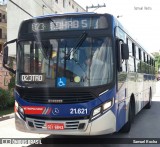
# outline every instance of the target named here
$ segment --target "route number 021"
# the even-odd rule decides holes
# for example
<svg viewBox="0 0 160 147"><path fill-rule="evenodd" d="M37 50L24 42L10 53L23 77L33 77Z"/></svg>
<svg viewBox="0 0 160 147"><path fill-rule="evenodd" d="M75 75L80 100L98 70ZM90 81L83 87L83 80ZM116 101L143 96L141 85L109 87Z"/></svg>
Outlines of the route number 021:
<svg viewBox="0 0 160 147"><path fill-rule="evenodd" d="M70 114L87 114L87 108L71 108L70 110Z"/></svg>

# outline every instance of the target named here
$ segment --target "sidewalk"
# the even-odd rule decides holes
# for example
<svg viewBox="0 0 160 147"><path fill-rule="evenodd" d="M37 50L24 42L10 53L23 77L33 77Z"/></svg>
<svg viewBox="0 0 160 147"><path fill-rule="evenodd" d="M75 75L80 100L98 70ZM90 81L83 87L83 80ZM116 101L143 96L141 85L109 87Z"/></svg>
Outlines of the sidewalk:
<svg viewBox="0 0 160 147"><path fill-rule="evenodd" d="M13 118L15 117L14 113L12 113L10 114L1 116L0 119L0 121L2 121Z"/></svg>

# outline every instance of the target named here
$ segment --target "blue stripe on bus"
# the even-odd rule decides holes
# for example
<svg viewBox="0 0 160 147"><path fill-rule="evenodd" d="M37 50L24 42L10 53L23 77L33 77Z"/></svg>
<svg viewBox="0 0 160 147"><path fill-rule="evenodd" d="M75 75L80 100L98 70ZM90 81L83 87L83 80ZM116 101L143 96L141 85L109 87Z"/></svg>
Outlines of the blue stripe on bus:
<svg viewBox="0 0 160 147"><path fill-rule="evenodd" d="M98 98L96 98L93 100L86 103L67 104L43 104L33 103L27 102L20 97L15 90L15 98L18 103L22 106L45 106L47 108L52 108L53 112L56 107L59 111L60 112L56 115L55 115L52 113L49 114L50 117L73 117L80 116L78 117L84 116L88 116L92 114L90 113L94 110L93 109L97 107L106 101L107 101L112 98L113 98L113 96L115 89L112 90L104 94ZM82 110L82 108L85 113L83 114L75 114L76 111L78 111L78 109ZM114 113L116 114L114 109L112 108ZM73 114L71 114L72 112L70 111L73 111ZM74 110L71 110L72 109Z"/></svg>
<svg viewBox="0 0 160 147"><path fill-rule="evenodd" d="M51 108L52 110L49 114L45 113L45 114L38 115L38 114L35 116L47 116L52 118L52 117L56 118L61 117L79 117L90 116L94 108L95 108L99 106L103 103L113 98L116 102L116 88L114 88L101 95L100 97L93 100L89 102L85 103L67 104L43 104L33 103L27 102L24 100L18 95L16 91L15 92L15 98L18 103L22 106L43 106L47 108ZM114 114L116 118L117 122L117 130L119 130L124 124L126 120L126 110L124 109L126 106L125 101L124 101L120 103L114 103L113 107L110 109ZM75 114L75 110L77 111L78 111L78 109L84 110L85 111L83 112L88 112L84 114ZM56 114L54 112L54 110L57 109L60 111ZM121 95L125 94L125 92L121 92L123 93L119 95ZM86 108L88 110L86 111L85 110ZM111 122L112 124L112 120L110 120ZM70 113L72 112L73 114ZM74 110L72 109L76 109Z"/></svg>

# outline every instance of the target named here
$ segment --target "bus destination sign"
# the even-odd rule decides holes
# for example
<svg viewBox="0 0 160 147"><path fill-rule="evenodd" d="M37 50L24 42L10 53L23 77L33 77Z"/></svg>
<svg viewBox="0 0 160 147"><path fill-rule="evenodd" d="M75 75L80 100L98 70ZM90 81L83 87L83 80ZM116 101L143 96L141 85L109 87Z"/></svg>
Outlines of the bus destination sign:
<svg viewBox="0 0 160 147"><path fill-rule="evenodd" d="M42 20L38 20L30 23L29 28L29 32L45 32L56 31L73 30L77 30L94 29L101 29L108 28L108 24L107 19L105 16L99 16L97 17L73 17L67 18L69 17L63 18L53 18Z"/></svg>

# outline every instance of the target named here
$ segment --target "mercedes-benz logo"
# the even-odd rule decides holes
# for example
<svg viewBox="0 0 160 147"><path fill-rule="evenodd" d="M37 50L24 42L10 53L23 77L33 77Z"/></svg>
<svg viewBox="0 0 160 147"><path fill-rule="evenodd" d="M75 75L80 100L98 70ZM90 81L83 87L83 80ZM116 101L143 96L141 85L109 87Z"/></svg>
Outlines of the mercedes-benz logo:
<svg viewBox="0 0 160 147"><path fill-rule="evenodd" d="M56 115L59 113L59 109L58 108L54 108L52 111L53 114Z"/></svg>

